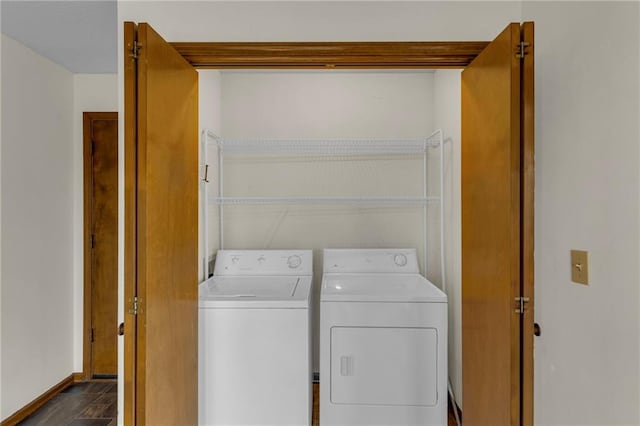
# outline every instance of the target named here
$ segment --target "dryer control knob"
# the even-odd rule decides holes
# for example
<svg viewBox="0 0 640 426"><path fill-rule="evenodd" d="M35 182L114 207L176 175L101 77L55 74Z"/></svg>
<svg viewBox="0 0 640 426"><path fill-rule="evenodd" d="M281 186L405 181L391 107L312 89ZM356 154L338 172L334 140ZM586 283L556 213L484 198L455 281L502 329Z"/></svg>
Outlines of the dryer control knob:
<svg viewBox="0 0 640 426"><path fill-rule="evenodd" d="M287 262L289 268L294 269L298 267L299 267L302 262L302 260L300 256L296 255L293 255L288 257Z"/></svg>
<svg viewBox="0 0 640 426"><path fill-rule="evenodd" d="M398 266L405 266L407 263L407 259L405 255L401 254L396 254L394 257L394 263Z"/></svg>

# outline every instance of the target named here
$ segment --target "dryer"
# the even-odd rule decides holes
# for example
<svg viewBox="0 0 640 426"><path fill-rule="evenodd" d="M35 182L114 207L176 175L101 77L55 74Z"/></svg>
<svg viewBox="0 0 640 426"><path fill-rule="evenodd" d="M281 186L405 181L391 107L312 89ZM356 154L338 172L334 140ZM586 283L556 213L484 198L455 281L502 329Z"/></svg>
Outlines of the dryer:
<svg viewBox="0 0 640 426"><path fill-rule="evenodd" d="M310 337L311 311L312 252L308 250L285 251L281 250L220 250L217 255L214 276L199 286L199 424L207 425L309 425L311 421L312 399L311 343Z"/></svg>
<svg viewBox="0 0 640 426"><path fill-rule="evenodd" d="M419 274L416 249L325 249L320 307L320 421L323 426L340 425L447 425L447 297L442 291Z"/></svg>

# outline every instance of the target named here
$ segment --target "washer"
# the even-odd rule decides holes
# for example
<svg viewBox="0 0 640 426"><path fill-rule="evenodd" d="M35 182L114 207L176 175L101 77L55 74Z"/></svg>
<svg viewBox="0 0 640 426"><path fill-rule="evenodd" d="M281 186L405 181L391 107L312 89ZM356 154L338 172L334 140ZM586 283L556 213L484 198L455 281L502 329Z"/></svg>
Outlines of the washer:
<svg viewBox="0 0 640 426"><path fill-rule="evenodd" d="M312 383L310 326L311 316L310 293L312 278L312 252L308 250L235 251L231 250L220 250L217 255L214 276L199 286L199 424L207 425L310 425L312 410Z"/></svg>
<svg viewBox="0 0 640 426"><path fill-rule="evenodd" d="M419 274L416 249L325 249L324 254L324 271L321 291L320 324L320 421L323 426L338 425L447 425L447 297L442 291Z"/></svg>

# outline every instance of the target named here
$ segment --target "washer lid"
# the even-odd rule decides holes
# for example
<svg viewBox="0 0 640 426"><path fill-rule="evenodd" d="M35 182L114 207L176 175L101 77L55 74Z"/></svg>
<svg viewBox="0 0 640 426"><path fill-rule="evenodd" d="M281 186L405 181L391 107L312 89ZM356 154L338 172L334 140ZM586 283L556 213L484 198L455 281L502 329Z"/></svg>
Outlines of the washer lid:
<svg viewBox="0 0 640 426"><path fill-rule="evenodd" d="M324 274L321 292L321 301L379 302L426 302L447 303L447 297L440 289L419 274Z"/></svg>
<svg viewBox="0 0 640 426"><path fill-rule="evenodd" d="M223 276L215 276L200 284L199 289L200 307L217 307L240 308L246 307L261 308L294 308L298 307L303 308L308 307L310 290L311 277L281 276L241 276L237 277Z"/></svg>

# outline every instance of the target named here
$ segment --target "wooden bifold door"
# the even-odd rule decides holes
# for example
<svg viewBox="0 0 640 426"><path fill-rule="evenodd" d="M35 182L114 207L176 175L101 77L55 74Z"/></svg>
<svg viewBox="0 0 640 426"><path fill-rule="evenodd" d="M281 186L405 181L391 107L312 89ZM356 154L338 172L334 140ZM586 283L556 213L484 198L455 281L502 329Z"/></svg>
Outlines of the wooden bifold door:
<svg viewBox="0 0 640 426"><path fill-rule="evenodd" d="M509 26L462 71L462 199L462 335L464 423L471 425L530 425L533 421L532 381L533 377L533 147L533 23L513 24Z"/></svg>
<svg viewBox="0 0 640 426"><path fill-rule="evenodd" d="M125 419L127 424L152 425L196 425L198 413L197 345L198 249L198 75L194 68L148 25L127 23L125 27L125 43L127 47L125 70L125 241L125 295L128 312L125 318Z"/></svg>

